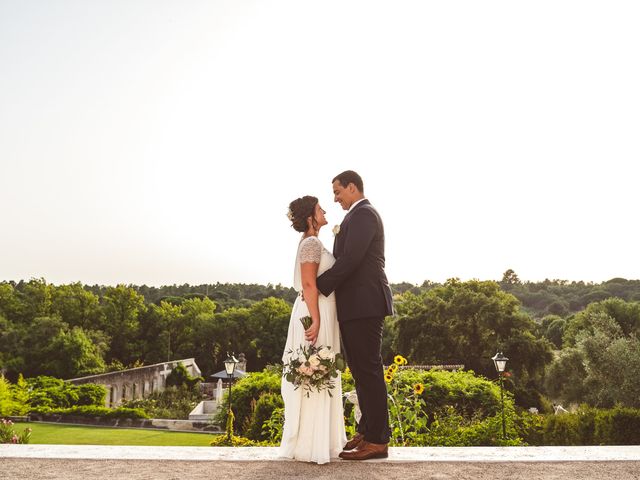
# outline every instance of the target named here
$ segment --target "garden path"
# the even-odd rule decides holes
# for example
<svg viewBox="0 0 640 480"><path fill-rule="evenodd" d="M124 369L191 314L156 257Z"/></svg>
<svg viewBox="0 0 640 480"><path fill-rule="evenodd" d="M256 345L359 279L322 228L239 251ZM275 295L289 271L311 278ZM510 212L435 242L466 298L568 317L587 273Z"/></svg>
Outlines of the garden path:
<svg viewBox="0 0 640 480"><path fill-rule="evenodd" d="M574 479L623 480L640 478L640 446L566 447L449 447L391 448L389 459L363 462L336 461L322 466L279 459L275 448L149 447L49 445L0 445L0 479L65 479L72 480L125 478L134 480L221 479L243 480L316 479L336 480L365 478L369 480L466 479L492 480L499 478L520 480L553 479Z"/></svg>

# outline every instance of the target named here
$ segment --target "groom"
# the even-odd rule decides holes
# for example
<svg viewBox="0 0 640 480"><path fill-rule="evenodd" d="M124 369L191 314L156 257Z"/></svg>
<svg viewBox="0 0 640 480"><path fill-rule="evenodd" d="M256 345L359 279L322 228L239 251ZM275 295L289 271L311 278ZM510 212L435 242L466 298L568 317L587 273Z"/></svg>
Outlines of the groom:
<svg viewBox="0 0 640 480"><path fill-rule="evenodd" d="M317 278L317 287L326 297L335 291L339 324L346 355L355 383L358 400L362 415L356 434L345 446L340 458L352 460L362 460L387 457L390 434L386 385L384 379L381 349L384 316L392 315L392 295L384 270L384 229L380 216L364 196L363 180L355 171L345 171L332 180L335 201L348 211L335 236L333 253L336 258L335 265Z"/></svg>

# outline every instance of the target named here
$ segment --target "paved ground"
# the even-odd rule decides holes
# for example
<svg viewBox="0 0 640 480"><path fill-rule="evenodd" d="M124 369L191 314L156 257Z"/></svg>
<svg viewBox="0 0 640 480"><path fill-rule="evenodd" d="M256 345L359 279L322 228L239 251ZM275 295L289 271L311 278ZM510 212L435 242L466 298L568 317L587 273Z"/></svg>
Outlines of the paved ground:
<svg viewBox="0 0 640 480"><path fill-rule="evenodd" d="M76 480L95 479L170 480L187 479L191 480L208 479L243 480L316 479L337 480L348 479L385 480L444 479L517 480L558 479L640 480L640 446L624 447L529 447L393 448L389 459L363 462L349 462L337 460L326 465L317 465L278 459L276 449L270 448L148 447L113 447L34 445L0 445L0 479L61 479Z"/></svg>

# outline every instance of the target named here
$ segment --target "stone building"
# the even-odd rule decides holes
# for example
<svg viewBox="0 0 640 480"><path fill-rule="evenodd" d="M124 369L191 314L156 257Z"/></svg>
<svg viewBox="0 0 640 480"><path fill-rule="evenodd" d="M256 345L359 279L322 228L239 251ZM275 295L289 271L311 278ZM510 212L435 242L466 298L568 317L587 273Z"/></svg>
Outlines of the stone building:
<svg viewBox="0 0 640 480"><path fill-rule="evenodd" d="M77 385L89 383L103 385L107 391L105 406L110 407L116 407L126 400L145 398L153 392L164 390L167 377L176 366L180 363L185 367L191 376L201 376L201 371L195 362L194 358L189 358L129 369L67 380L69 382Z"/></svg>

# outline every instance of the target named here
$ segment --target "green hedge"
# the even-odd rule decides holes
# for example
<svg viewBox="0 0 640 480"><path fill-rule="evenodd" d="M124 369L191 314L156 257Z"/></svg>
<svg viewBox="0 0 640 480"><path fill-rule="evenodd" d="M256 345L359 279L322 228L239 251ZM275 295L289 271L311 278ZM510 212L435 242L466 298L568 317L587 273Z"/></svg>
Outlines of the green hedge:
<svg viewBox="0 0 640 480"><path fill-rule="evenodd" d="M74 385L54 377L42 376L32 378L26 379L30 392L28 402L31 407L66 408L79 405L82 406L99 406L104 405L106 394L105 386L92 384Z"/></svg>
<svg viewBox="0 0 640 480"><path fill-rule="evenodd" d="M476 374L472 371L453 371L435 370L425 371L409 369L401 369L396 377L401 384L408 385L419 383L424 384L425 390L422 397L425 401L427 412L439 411L451 406L460 414L467 418L484 418L495 415L501 412L500 388L498 384ZM505 391L505 406L513 409L513 399L510 392Z"/></svg>
<svg viewBox="0 0 640 480"><path fill-rule="evenodd" d="M640 409L618 407L611 409L599 409L587 407L582 407L575 413L568 413L557 415L532 415L525 412L520 414L517 428L521 437L530 445L572 445L576 446L585 445L640 445Z"/></svg>
<svg viewBox="0 0 640 480"><path fill-rule="evenodd" d="M40 407L32 409L31 413L37 414L50 415L72 416L93 417L99 417L115 419L122 419L126 418L135 419L146 419L150 418L143 410L135 408L122 408L111 409L106 407L88 406L75 406L77 407L65 408L62 409L58 408Z"/></svg>

